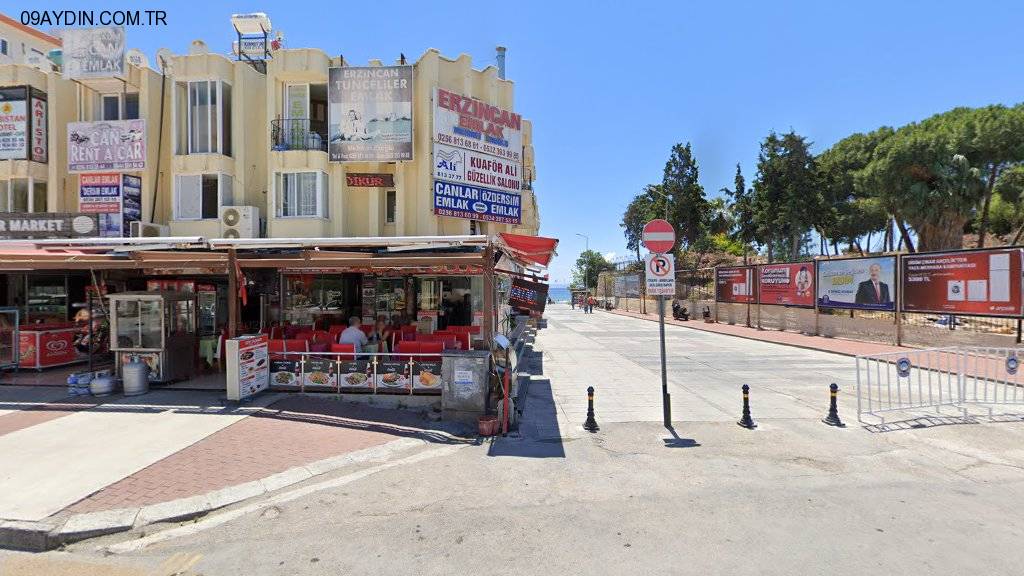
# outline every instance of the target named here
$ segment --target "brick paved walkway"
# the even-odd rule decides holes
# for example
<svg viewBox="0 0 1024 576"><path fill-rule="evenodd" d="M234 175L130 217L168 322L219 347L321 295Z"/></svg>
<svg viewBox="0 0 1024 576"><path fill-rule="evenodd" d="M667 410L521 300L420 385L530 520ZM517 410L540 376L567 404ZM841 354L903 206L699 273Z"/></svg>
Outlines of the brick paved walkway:
<svg viewBox="0 0 1024 576"><path fill-rule="evenodd" d="M74 513L142 506L200 494L259 479L301 465L385 443L400 437L430 437L429 422L420 414L361 406L320 397L294 396L281 400L259 412L213 434L178 452L79 501L66 509Z"/></svg>
<svg viewBox="0 0 1024 576"><path fill-rule="evenodd" d="M741 325L732 325L721 323L706 323L701 320L679 321L667 317L665 323L708 332L797 347L852 356L906 351L909 347L900 347L879 343L813 336L789 332L751 328ZM644 314L611 309L610 313L654 321L658 320L657 314Z"/></svg>

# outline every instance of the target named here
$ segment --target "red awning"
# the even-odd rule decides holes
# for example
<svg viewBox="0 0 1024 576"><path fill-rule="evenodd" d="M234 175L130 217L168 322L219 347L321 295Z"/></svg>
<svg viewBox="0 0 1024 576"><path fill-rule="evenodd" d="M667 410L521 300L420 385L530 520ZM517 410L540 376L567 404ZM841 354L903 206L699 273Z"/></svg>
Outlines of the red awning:
<svg viewBox="0 0 1024 576"><path fill-rule="evenodd" d="M499 233L509 255L514 258L528 264L538 264L542 266L548 266L559 241L553 238L505 233Z"/></svg>

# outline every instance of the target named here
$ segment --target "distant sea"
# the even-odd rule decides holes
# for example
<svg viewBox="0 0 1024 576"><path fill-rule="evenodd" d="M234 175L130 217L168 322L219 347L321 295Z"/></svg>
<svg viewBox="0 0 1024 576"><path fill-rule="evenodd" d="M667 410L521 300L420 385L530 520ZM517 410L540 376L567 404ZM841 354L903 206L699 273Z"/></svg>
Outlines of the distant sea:
<svg viewBox="0 0 1024 576"><path fill-rule="evenodd" d="M569 302L570 298L570 293L567 286L550 286L548 293L551 299L557 302Z"/></svg>

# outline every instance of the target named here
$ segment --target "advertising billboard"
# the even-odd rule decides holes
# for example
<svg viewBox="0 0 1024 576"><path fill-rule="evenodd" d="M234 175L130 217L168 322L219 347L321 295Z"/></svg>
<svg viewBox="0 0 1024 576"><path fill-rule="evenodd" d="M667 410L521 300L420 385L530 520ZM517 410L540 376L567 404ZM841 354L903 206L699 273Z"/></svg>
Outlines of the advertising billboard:
<svg viewBox="0 0 1024 576"><path fill-rule="evenodd" d="M25 159L28 145L28 119L26 89L22 88L0 90L0 159Z"/></svg>
<svg viewBox="0 0 1024 576"><path fill-rule="evenodd" d="M139 176L124 174L122 177L122 235L128 236L131 228L129 223L142 220L141 210L142 194L142 180Z"/></svg>
<svg viewBox="0 0 1024 576"><path fill-rule="evenodd" d="M521 163L435 142L433 159L434 165L434 178L460 184L478 185L502 191L517 193L522 189L521 172Z"/></svg>
<svg viewBox="0 0 1024 576"><path fill-rule="evenodd" d="M617 297L639 297L640 293L640 276L636 274L616 276L614 280L613 291L613 295Z"/></svg>
<svg viewBox="0 0 1024 576"><path fill-rule="evenodd" d="M896 265L896 258L891 256L879 257L830 260L818 260L816 273L818 306L824 308L857 309L891 311L895 311L896 291L895 277Z"/></svg>
<svg viewBox="0 0 1024 576"><path fill-rule="evenodd" d="M755 280L754 281L755 270L754 266L739 266L737 267L724 267L716 268L716 301L730 303L755 303L756 299Z"/></svg>
<svg viewBox="0 0 1024 576"><path fill-rule="evenodd" d="M84 122L68 123L67 149L68 153L68 172L105 171L139 171L145 169L146 157L146 122L143 118L132 120Z"/></svg>
<svg viewBox="0 0 1024 576"><path fill-rule="evenodd" d="M47 101L33 93L31 100L31 134L30 149L32 161L42 163L48 163L48 131L47 116L48 112Z"/></svg>
<svg viewBox="0 0 1024 576"><path fill-rule="evenodd" d="M116 173L99 173L97 174L82 174L79 179L80 196L79 201L79 210L84 213L121 213L121 175Z"/></svg>
<svg viewBox="0 0 1024 576"><path fill-rule="evenodd" d="M521 196L517 193L508 193L475 186L452 183L434 180L434 211L437 215L518 225L521 221Z"/></svg>
<svg viewBox="0 0 1024 576"><path fill-rule="evenodd" d="M62 31L63 69L63 78L68 79L100 78L109 77L123 77L125 72L125 29L120 26L105 26L90 28L67 28Z"/></svg>
<svg viewBox="0 0 1024 576"><path fill-rule="evenodd" d="M494 156L517 163L522 163L522 119L520 115L483 102L474 98L463 96L441 88L435 88L433 103L433 140L439 143Z"/></svg>
<svg viewBox="0 0 1024 576"><path fill-rule="evenodd" d="M809 307L814 307L814 262L804 262L802 263L772 264L758 266L759 283L758 288L758 300L760 304Z"/></svg>
<svg viewBox="0 0 1024 576"><path fill-rule="evenodd" d="M329 160L336 162L356 161L373 162L409 161L413 159L413 66L353 67L335 67L329 69L328 99L329 103Z"/></svg>
<svg viewBox="0 0 1024 576"><path fill-rule="evenodd" d="M1024 253L1019 247L978 251L914 254L905 255L901 259L903 269L902 282L903 298L902 309L907 312L930 312L935 313L1016 317L1022 315L1022 260Z"/></svg>

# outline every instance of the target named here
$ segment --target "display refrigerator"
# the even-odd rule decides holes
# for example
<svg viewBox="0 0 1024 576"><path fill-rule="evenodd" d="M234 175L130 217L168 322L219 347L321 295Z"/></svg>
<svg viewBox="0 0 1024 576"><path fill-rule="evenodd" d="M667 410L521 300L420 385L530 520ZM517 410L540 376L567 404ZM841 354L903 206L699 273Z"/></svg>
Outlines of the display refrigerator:
<svg viewBox="0 0 1024 576"><path fill-rule="evenodd" d="M122 365L131 361L133 356L137 357L150 367L149 378L151 382L169 382L194 376L198 343L196 315L197 316L196 294L183 292L162 291L158 292L130 292L110 295L111 329L111 350L115 352L116 366L120 375Z"/></svg>

